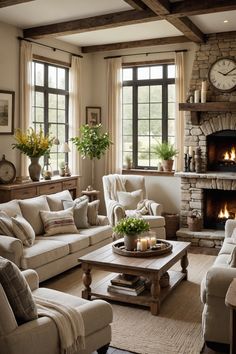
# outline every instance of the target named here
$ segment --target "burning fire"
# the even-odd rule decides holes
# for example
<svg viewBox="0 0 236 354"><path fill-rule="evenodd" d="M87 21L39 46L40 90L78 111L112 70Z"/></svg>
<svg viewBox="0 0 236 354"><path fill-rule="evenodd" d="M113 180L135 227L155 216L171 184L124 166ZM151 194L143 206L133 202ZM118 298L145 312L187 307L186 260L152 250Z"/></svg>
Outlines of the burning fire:
<svg viewBox="0 0 236 354"><path fill-rule="evenodd" d="M221 209L218 215L218 218L222 219L223 218L228 219L230 215L227 209L227 203L226 203L223 209Z"/></svg>
<svg viewBox="0 0 236 354"><path fill-rule="evenodd" d="M226 160L235 161L236 155L236 151L234 147L233 146L230 152L228 152L228 151L224 153L224 160Z"/></svg>

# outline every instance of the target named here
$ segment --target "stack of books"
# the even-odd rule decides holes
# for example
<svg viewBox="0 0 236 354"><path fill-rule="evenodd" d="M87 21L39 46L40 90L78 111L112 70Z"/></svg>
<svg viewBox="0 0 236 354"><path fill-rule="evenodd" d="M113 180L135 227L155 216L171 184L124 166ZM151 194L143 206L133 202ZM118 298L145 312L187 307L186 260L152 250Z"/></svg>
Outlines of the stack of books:
<svg viewBox="0 0 236 354"><path fill-rule="evenodd" d="M145 290L145 281L138 276L136 276L125 274L120 274L111 280L111 284L109 285L108 286L108 291L112 293L127 295L132 295L136 296L138 295Z"/></svg>

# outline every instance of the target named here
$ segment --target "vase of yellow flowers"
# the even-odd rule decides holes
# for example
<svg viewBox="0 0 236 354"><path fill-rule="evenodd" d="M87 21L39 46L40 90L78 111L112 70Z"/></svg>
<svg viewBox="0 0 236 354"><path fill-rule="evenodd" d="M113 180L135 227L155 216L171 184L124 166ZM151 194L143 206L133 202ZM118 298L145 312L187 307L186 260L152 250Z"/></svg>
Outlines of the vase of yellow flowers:
<svg viewBox="0 0 236 354"><path fill-rule="evenodd" d="M42 156L48 156L51 148L53 144L54 138L50 138L49 135L44 135L42 128L37 132L32 128L27 129L26 133L23 133L19 128L16 132L14 137L16 141L12 148L17 148L20 152L30 157L31 161L29 168L29 174L32 181L39 181L40 177L41 170L41 166L39 163L39 158Z"/></svg>

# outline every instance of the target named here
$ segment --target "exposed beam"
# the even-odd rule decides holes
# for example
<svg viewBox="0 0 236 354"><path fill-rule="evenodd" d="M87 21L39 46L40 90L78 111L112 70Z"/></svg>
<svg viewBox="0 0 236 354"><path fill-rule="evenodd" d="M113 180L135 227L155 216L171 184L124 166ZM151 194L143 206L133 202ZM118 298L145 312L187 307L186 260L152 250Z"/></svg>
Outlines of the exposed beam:
<svg viewBox="0 0 236 354"><path fill-rule="evenodd" d="M147 8L147 6L140 0L123 0L132 7L137 10L146 10Z"/></svg>
<svg viewBox="0 0 236 354"><path fill-rule="evenodd" d="M234 0L213 0L215 1L209 0L189 0L185 1L175 2L171 4L171 16L176 16L176 15L180 17L184 16L188 16L204 14L219 12L225 11L236 10L236 1Z"/></svg>
<svg viewBox="0 0 236 354"><path fill-rule="evenodd" d="M174 37L157 38L142 40L126 42L117 43L102 45L87 46L81 48L83 54L84 53L89 53L101 51L105 51L116 50L133 48L138 47L154 46L158 45L162 45L180 43L185 43L190 41L189 39L184 36L172 36Z"/></svg>
<svg viewBox="0 0 236 354"><path fill-rule="evenodd" d="M161 15L166 15L170 13L170 4L169 0L142 0L143 3L147 5L147 7L151 9L154 13Z"/></svg>
<svg viewBox="0 0 236 354"><path fill-rule="evenodd" d="M20 4L28 2L34 1L36 0L0 0L0 8L8 7L14 5Z"/></svg>

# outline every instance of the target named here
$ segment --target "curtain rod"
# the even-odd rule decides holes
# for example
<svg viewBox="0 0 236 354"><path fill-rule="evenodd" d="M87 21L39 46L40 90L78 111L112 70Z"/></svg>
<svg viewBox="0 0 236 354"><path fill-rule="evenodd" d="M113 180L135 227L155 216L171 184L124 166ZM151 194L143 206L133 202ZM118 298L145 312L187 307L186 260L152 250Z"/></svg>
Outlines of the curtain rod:
<svg viewBox="0 0 236 354"><path fill-rule="evenodd" d="M75 56L82 58L83 58L83 56L78 54L76 54L72 52L61 49L44 44L34 41L20 37L17 37L17 39L21 41L25 41L36 44L37 45L43 46L49 48L50 48L54 51L59 51L67 53L72 55Z"/></svg>
<svg viewBox="0 0 236 354"><path fill-rule="evenodd" d="M137 53L120 55L114 56L110 56L104 57L104 59L108 59L124 57L128 56L145 55L147 56L151 54L168 53L172 53L185 52L189 51L186 49L182 49L184 50L174 50L176 51L172 50L166 51L153 52Z"/></svg>

